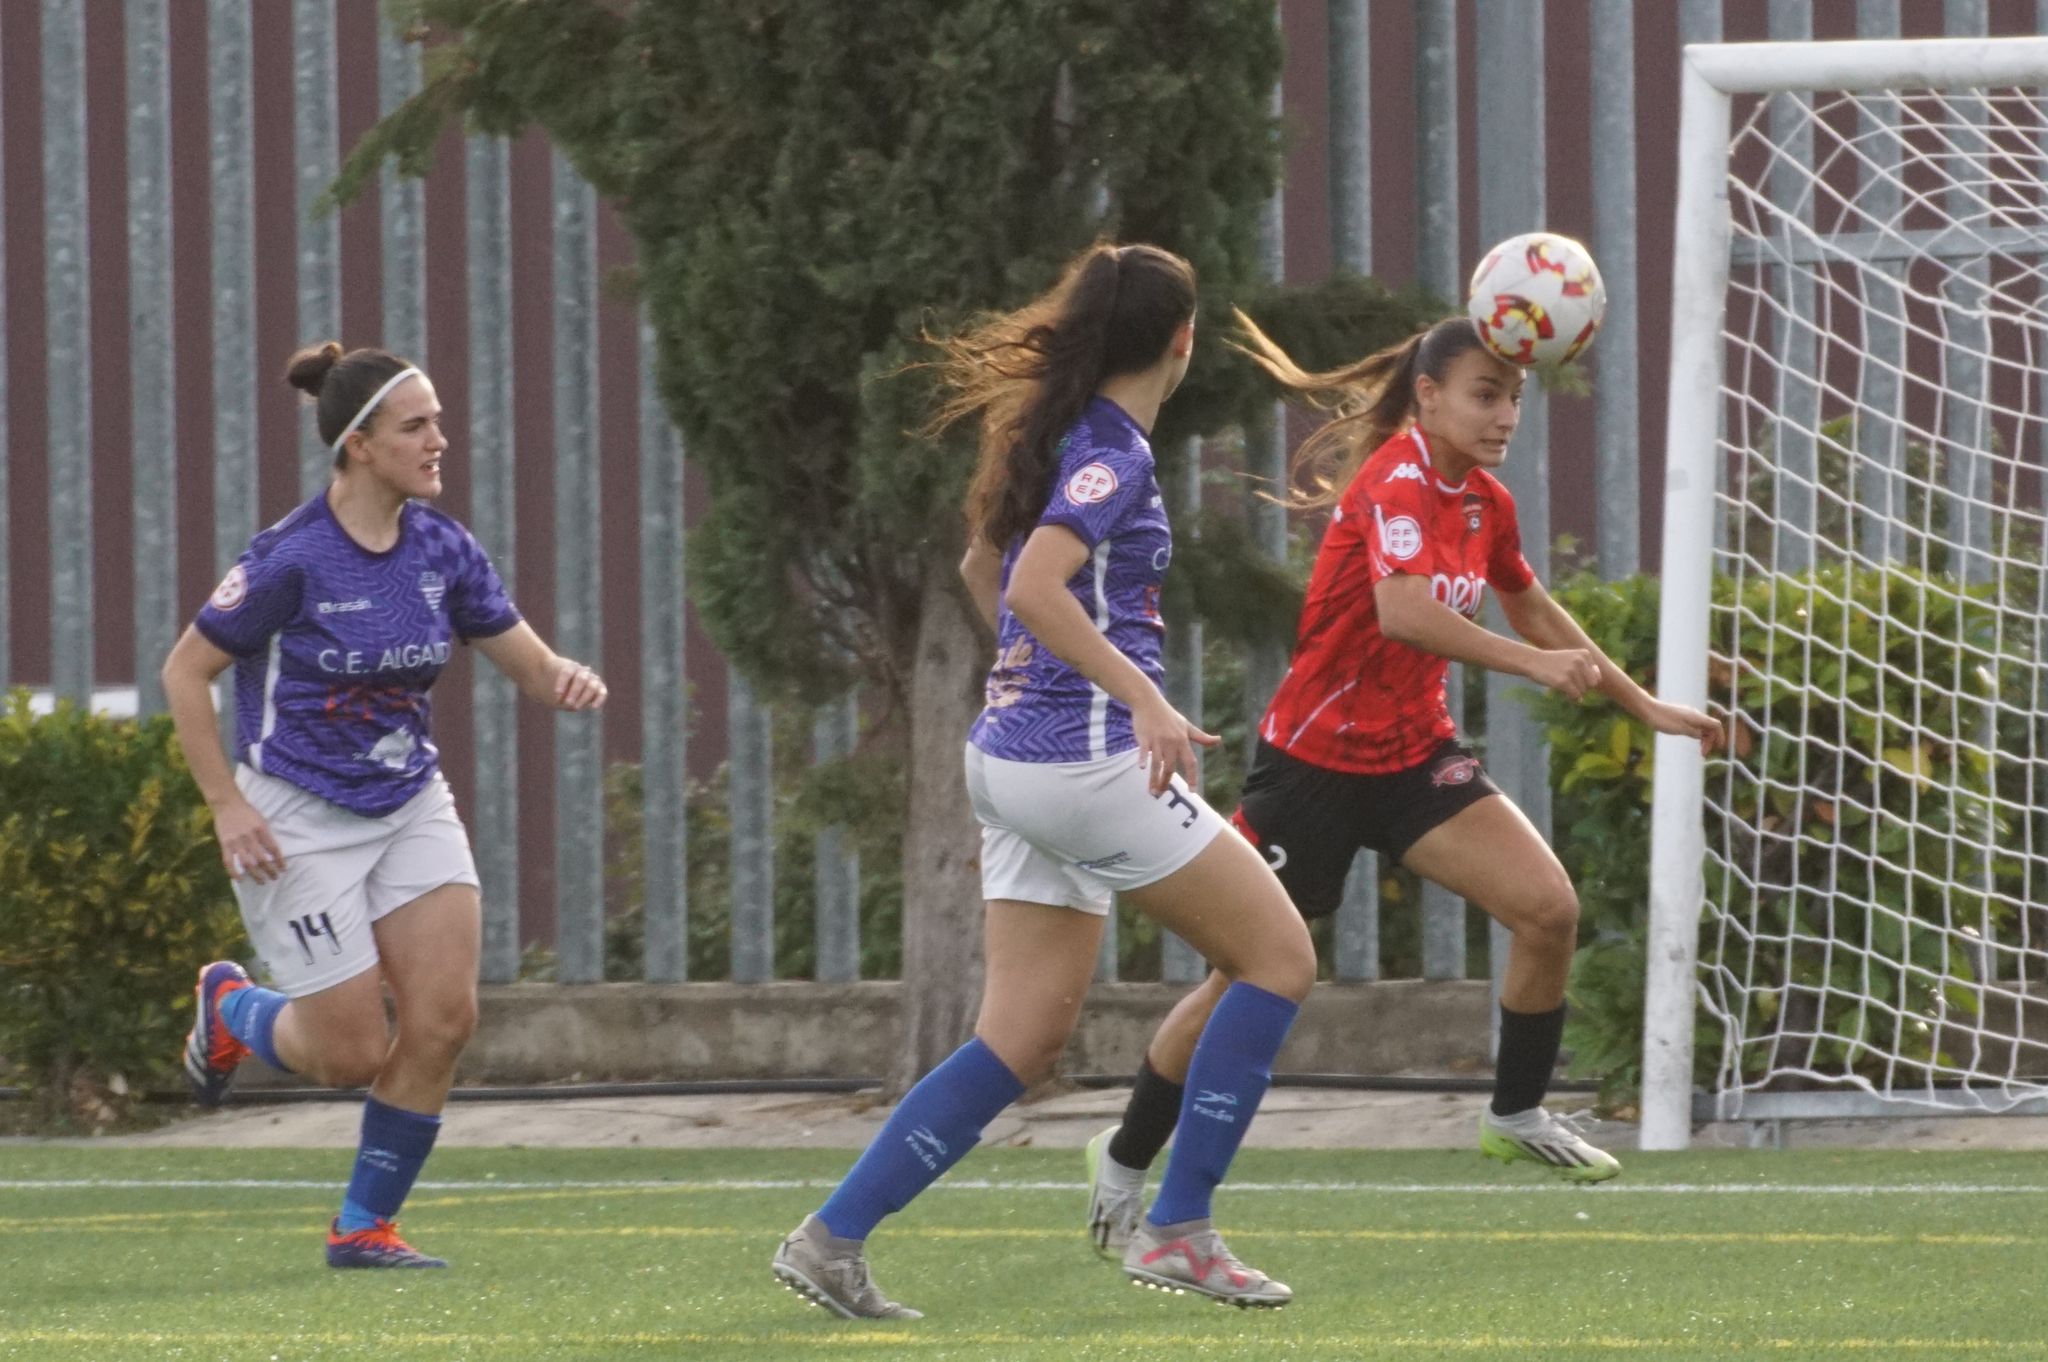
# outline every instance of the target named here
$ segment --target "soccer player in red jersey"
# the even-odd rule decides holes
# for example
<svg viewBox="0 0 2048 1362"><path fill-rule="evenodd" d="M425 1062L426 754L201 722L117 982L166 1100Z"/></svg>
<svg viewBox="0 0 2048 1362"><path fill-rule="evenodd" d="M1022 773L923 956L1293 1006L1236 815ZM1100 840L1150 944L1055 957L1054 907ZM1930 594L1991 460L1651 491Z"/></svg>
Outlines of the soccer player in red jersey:
<svg viewBox="0 0 2048 1362"><path fill-rule="evenodd" d="M1578 899L1554 852L1459 739L1445 700L1445 675L1453 660L1521 676L1577 700L1597 691L1658 732L1694 737L1709 752L1722 740L1721 724L1702 711L1657 700L1611 661L1539 583L1523 556L1513 497L1495 477L1517 424L1524 371L1492 355L1462 315L1337 371L1306 373L1244 317L1244 351L1284 387L1334 415L1295 455L1296 508L1331 510L1311 578L1290 668L1262 719L1257 754L1234 823L1268 857L1298 908L1310 918L1336 910L1354 853L1368 847L1481 906L1513 934L1502 994L1495 1094L1480 1126L1481 1150L1495 1158L1537 1161L1576 1181L1604 1181L1620 1165L1541 1107L1561 1042L1566 977L1577 942ZM1218 993L1215 976L1178 1004L1151 1044L1122 1124L1090 1144L1092 1235L1106 1248L1123 1235L1135 1189L1174 1127L1189 1050ZM1483 629L1474 619L1491 588L1519 641Z"/></svg>

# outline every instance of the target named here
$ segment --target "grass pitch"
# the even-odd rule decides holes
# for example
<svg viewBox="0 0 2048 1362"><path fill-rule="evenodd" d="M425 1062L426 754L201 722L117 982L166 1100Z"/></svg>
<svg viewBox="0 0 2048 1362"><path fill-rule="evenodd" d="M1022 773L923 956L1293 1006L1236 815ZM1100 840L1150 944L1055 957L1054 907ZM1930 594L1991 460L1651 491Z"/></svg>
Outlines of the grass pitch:
<svg viewBox="0 0 2048 1362"><path fill-rule="evenodd" d="M851 1155L821 1152L449 1150L436 1155L404 1218L409 1239L455 1263L447 1273L335 1273L321 1265L321 1235L349 1161L336 1151L185 1151L0 1145L0 1357L70 1362L128 1359L705 1359L1058 1359L1569 1359L2048 1358L2038 1307L2048 1267L2048 1165L2033 1155L1800 1152L1628 1157L1623 1180L1599 1189L1566 1189L1528 1168L1498 1169L1473 1153L1247 1152L1219 1203L1220 1223L1239 1254L1294 1286L1298 1302L1282 1312L1252 1313L1133 1289L1085 1243L1078 1152L984 1150L874 1237L870 1257L887 1290L929 1316L916 1324L849 1325L807 1306L772 1282L767 1264L779 1235L815 1206Z"/></svg>

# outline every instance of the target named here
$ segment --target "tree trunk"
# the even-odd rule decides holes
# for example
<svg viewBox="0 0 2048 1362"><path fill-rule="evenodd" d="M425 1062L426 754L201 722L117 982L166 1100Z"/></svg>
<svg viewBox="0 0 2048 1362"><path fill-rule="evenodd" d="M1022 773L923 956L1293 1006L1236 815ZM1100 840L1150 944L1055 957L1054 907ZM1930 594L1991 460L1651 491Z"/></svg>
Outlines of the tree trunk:
<svg viewBox="0 0 2048 1362"><path fill-rule="evenodd" d="M979 828L972 816L965 790L962 747L979 708L988 650L985 633L949 559L936 553L927 557L909 694L908 820L903 845L903 1037L887 1087L897 1096L969 1037L979 999L983 967Z"/></svg>

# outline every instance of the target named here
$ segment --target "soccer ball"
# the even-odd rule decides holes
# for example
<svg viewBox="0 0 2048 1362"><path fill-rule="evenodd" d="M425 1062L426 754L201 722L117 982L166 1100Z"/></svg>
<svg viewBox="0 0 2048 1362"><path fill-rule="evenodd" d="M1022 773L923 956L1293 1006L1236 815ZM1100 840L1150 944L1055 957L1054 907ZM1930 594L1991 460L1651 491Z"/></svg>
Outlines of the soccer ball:
<svg viewBox="0 0 2048 1362"><path fill-rule="evenodd" d="M1589 251L1576 240L1552 233L1536 232L1513 237L1488 251L1471 277L1467 310L1483 342L1498 356L1517 365L1546 368L1571 362L1591 342L1603 319L1606 301L1605 287Z"/></svg>

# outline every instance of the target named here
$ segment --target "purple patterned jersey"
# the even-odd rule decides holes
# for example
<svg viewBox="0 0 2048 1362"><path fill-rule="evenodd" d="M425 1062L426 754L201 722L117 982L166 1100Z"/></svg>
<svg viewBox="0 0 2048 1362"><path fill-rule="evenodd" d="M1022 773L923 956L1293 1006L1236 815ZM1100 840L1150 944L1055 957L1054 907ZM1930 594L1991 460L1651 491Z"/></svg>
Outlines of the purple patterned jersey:
<svg viewBox="0 0 2048 1362"><path fill-rule="evenodd" d="M386 552L372 552L354 541L334 518L324 491L257 536L194 620L199 633L235 659L236 754L250 765L365 817L382 817L408 802L438 771L438 752L430 740L428 691L450 656L452 641L496 636L522 620L485 553L462 524L423 502L409 502L401 509L399 540Z"/></svg>
<svg viewBox="0 0 2048 1362"><path fill-rule="evenodd" d="M1038 524L1066 526L1091 549L1089 558L1067 585L1099 631L1157 685L1163 680L1160 590L1172 550L1170 526L1156 479L1151 448L1142 429L1115 403L1096 397L1063 441L1053 492ZM1055 763L1101 759L1134 748L1130 711L1038 642L1006 608L1000 608L996 660L986 683L985 706L969 737L986 754L1007 760ZM1005 591L1026 536L1019 536L1004 552L1001 579Z"/></svg>

